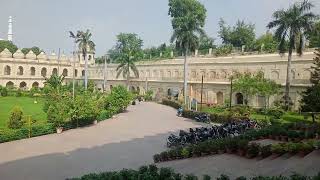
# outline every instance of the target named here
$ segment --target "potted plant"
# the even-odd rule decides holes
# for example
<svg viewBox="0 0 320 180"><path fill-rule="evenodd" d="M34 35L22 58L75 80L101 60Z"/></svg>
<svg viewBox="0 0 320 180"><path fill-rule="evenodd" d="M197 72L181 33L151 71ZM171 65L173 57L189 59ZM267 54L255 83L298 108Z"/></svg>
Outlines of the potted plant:
<svg viewBox="0 0 320 180"><path fill-rule="evenodd" d="M246 154L248 147L248 145L249 141L245 139L242 139L237 142L238 146L238 149L237 154L241 156L247 155Z"/></svg>
<svg viewBox="0 0 320 180"><path fill-rule="evenodd" d="M253 143L249 144L247 152L247 158L253 158L257 156L258 156L260 147L261 146L257 143Z"/></svg>
<svg viewBox="0 0 320 180"><path fill-rule="evenodd" d="M262 158L264 158L269 157L272 153L271 149L271 145L265 145L267 146L262 146L260 149L260 154Z"/></svg>
<svg viewBox="0 0 320 180"><path fill-rule="evenodd" d="M280 144L273 144L271 147L272 154L279 156L284 154L286 153L285 146L283 143L278 143Z"/></svg>
<svg viewBox="0 0 320 180"><path fill-rule="evenodd" d="M160 154L155 154L153 157L154 163L156 163L160 162L161 158Z"/></svg>

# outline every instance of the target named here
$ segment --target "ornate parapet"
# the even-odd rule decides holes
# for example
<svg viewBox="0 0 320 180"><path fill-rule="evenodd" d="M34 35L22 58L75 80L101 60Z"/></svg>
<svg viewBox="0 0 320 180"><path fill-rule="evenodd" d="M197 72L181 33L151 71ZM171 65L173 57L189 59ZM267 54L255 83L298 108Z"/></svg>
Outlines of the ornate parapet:
<svg viewBox="0 0 320 180"><path fill-rule="evenodd" d="M6 48L0 53L0 57L5 58L12 58L12 53Z"/></svg>
<svg viewBox="0 0 320 180"><path fill-rule="evenodd" d="M19 49L13 54L13 58L20 59L24 59L25 57L25 56L21 50Z"/></svg>
<svg viewBox="0 0 320 180"><path fill-rule="evenodd" d="M35 55L34 53L31 49L26 55L26 57L25 55L26 59L30 59L33 60L37 59L36 53Z"/></svg>
<svg viewBox="0 0 320 180"><path fill-rule="evenodd" d="M45 53L43 52L41 52L37 57L38 60L47 60L47 57Z"/></svg>

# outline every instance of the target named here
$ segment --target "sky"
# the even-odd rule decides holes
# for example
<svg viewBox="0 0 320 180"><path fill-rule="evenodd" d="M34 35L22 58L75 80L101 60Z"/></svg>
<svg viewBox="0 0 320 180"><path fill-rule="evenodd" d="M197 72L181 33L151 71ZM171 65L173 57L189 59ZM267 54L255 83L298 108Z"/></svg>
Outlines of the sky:
<svg viewBox="0 0 320 180"><path fill-rule="evenodd" d="M93 40L96 45L96 52L98 56L105 54L107 50L113 47L116 42L116 35L122 32L138 34L144 41L144 47L158 46L162 43L169 43L172 30L170 18L168 15L168 0L0 0L0 38L7 39L7 22L9 16L13 16L14 25L13 23L14 43L20 48L27 47L38 46L48 53L53 51L57 53L59 48L66 54L70 54L73 47L73 42L68 33L69 31L84 30L89 29L93 35ZM233 26L238 19L255 24L257 37L266 32L266 25L271 19L272 13L276 10L288 7L297 0L199 0L207 8L207 16L205 29L208 35L216 39L217 43L221 42L218 36L218 22L221 17L229 24ZM320 13L320 0L310 0L317 6L312 11Z"/></svg>

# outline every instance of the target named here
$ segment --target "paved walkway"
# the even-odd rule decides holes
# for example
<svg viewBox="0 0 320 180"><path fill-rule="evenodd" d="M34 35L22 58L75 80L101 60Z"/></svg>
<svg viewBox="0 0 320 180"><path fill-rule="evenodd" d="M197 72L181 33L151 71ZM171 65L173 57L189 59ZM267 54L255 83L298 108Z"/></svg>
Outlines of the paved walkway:
<svg viewBox="0 0 320 180"><path fill-rule="evenodd" d="M169 107L153 103L144 102L135 106L130 106L127 112L118 115L114 118L106 121L101 122L95 126L67 131L59 135L55 134L1 144L0 145L0 179L9 180L17 180L22 179L26 180L59 179L64 179L67 177L77 177L88 173L109 170L117 170L125 168L137 168L142 165L153 163L153 155L166 149L166 138L170 132L174 132L184 128L194 127L199 125L187 119L176 117L176 110Z"/></svg>

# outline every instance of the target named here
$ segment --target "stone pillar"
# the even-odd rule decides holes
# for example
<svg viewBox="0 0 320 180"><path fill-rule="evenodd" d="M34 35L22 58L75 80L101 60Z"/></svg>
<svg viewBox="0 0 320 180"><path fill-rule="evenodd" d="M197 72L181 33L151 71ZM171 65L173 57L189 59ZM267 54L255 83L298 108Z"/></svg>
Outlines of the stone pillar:
<svg viewBox="0 0 320 180"><path fill-rule="evenodd" d="M196 49L195 52L195 57L199 56L198 55L198 49Z"/></svg>
<svg viewBox="0 0 320 180"><path fill-rule="evenodd" d="M245 50L245 45L242 45L242 47L241 51L244 52Z"/></svg>
<svg viewBox="0 0 320 180"><path fill-rule="evenodd" d="M162 57L163 53L161 51L160 53L160 57Z"/></svg>
<svg viewBox="0 0 320 180"><path fill-rule="evenodd" d="M174 55L173 51L171 51L170 54L171 57L175 56Z"/></svg>
<svg viewBox="0 0 320 180"><path fill-rule="evenodd" d="M212 56L212 48L210 48L209 51L208 55L211 56Z"/></svg>

